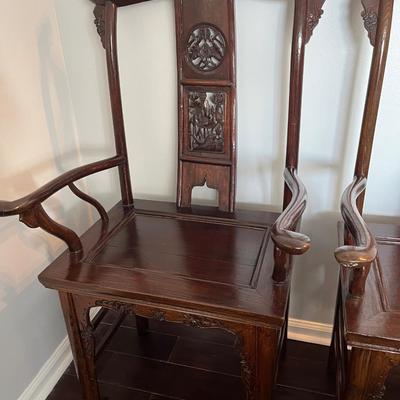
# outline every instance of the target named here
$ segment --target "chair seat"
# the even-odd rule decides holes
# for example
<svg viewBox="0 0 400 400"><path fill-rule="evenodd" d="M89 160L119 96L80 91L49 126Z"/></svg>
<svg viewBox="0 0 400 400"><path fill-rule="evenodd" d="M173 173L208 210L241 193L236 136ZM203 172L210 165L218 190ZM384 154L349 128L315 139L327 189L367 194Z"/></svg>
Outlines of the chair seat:
<svg viewBox="0 0 400 400"><path fill-rule="evenodd" d="M349 345L355 345L369 347L385 348L386 350L400 352L400 225L392 224L368 223L369 227L376 239L378 247L378 257L373 265L367 279L365 293L362 299L347 297L344 308L347 340ZM342 282L343 290L346 290L350 275L349 271L342 270Z"/></svg>
<svg viewBox="0 0 400 400"><path fill-rule="evenodd" d="M271 279L273 267L273 245L270 235L270 226L280 214L270 212L248 211L238 211L233 214L220 212L211 207L193 207L183 213L172 203L137 200L134 213L132 209L124 209L119 203L110 212L110 221L107 228L98 222L82 236L85 252L84 260L76 264L66 251L38 277L44 285L54 289L90 295L98 294L132 302L144 300L159 305L189 309L212 311L246 319L257 320L281 326L284 321L289 291L288 283L276 285Z"/></svg>

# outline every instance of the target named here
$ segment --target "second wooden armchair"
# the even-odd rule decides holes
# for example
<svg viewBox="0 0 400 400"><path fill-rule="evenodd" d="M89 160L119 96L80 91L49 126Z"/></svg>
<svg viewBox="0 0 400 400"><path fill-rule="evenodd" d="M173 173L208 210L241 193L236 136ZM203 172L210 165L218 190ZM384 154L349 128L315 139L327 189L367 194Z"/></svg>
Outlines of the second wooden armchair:
<svg viewBox="0 0 400 400"><path fill-rule="evenodd" d="M310 238L296 231L306 204L306 190L297 175L305 47L322 14L323 0L295 0L291 65L288 128L283 213L235 211L236 157L236 125L235 28L233 0L175 0L179 98L179 134L177 203L133 201L127 156L118 67L116 27L118 8L143 2L139 0L92 0L95 4L95 23L106 53L114 130L116 155L112 158L77 168L64 174L26 197L10 202L0 202L0 216L19 215L21 221L33 228L39 227L63 240L70 248L54 261L39 277L44 286L58 290L84 398L88 400L100 400L95 367L95 339L88 311L95 306L137 316L138 326L144 333L148 318L186 324L199 328L221 328L238 335L242 359L242 375L245 386L243 397L250 399L271 399L280 351L286 337L291 275L292 255L303 254L310 246ZM67 185L75 195L95 206L102 218L80 237L48 216L41 203ZM108 212L96 201L79 190L74 182L95 173L115 167L119 170L122 201ZM206 184L219 192L219 208L192 206L191 201L192 188Z"/></svg>
<svg viewBox="0 0 400 400"><path fill-rule="evenodd" d="M340 275L333 338L331 348L331 360L337 371L337 390L339 400L376 400L385 398L385 384L392 369L396 366L400 366L400 312L399 283L400 279L399 256L400 233L398 224L382 223L366 223L362 216L365 191L369 169L388 52L393 9L393 0L362 0L364 7L363 17L371 43L374 48L370 73L368 89L353 181L344 192L341 206L344 223L339 225L340 246L334 253L340 265Z"/></svg>

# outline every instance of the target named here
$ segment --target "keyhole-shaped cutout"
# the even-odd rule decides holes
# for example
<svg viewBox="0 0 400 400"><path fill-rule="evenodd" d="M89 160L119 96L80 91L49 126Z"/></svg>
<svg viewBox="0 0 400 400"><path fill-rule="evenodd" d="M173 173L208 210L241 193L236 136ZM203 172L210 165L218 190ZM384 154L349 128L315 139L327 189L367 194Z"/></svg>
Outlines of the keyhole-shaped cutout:
<svg viewBox="0 0 400 400"><path fill-rule="evenodd" d="M192 203L194 204L205 205L218 206L218 191L215 189L211 188L207 186L207 182L202 186L197 186L193 187L192 192Z"/></svg>

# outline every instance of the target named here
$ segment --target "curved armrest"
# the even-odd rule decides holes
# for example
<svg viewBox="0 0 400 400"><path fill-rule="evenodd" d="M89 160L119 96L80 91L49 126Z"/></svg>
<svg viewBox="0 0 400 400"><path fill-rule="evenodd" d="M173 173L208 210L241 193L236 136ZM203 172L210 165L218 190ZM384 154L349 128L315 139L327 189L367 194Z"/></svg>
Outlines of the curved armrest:
<svg viewBox="0 0 400 400"><path fill-rule="evenodd" d="M289 204L276 221L272 229L272 239L278 248L287 253L294 255L303 254L310 248L310 238L303 234L293 231L304 211L306 206L306 199L307 195L306 188L297 175L297 171L293 168L286 168L284 173L285 181L292 194L291 200Z"/></svg>
<svg viewBox="0 0 400 400"><path fill-rule="evenodd" d="M124 158L117 156L82 166L71 170L65 173L51 181L32 193L19 199L12 201L0 201L0 217L16 215L20 215L28 211L38 204L43 202L56 192L78 180L95 173L111 168L115 167L124 163Z"/></svg>
<svg viewBox="0 0 400 400"><path fill-rule="evenodd" d="M81 258L83 253L83 248L81 240L75 232L55 222L44 210L41 203L47 199L52 195L64 187L69 186L73 193L85 201L93 205L98 211L104 223L108 223L108 216L106 212L99 202L79 190L74 184L75 181L95 173L118 166L126 162L124 157L117 156L111 158L85 165L74 169L65 173L46 184L34 192L26 196L14 201L0 201L0 217L16 215L20 215L20 221L24 223L31 228L41 228L47 232L61 239L67 244L70 251L77 260Z"/></svg>
<svg viewBox="0 0 400 400"><path fill-rule="evenodd" d="M355 177L352 183L347 187L342 196L341 203L341 211L346 227L354 237L355 245L347 245L337 248L335 252L335 257L340 264L347 267L356 268L361 268L373 262L377 254L377 248L375 239L370 232L366 223L358 210L356 202L359 195L365 190L367 179L364 177L361 178Z"/></svg>

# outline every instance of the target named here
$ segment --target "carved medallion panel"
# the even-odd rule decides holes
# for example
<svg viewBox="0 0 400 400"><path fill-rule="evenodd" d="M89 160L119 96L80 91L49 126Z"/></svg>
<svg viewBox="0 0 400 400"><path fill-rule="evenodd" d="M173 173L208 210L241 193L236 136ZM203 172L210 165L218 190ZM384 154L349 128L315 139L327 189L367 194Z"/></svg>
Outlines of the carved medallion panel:
<svg viewBox="0 0 400 400"><path fill-rule="evenodd" d="M235 70L234 61L235 45L234 14L234 0L220 0L216 1L204 0L183 0L176 5L177 15L176 22L177 26L178 66L182 79L209 79L230 82L235 81Z"/></svg>
<svg viewBox="0 0 400 400"><path fill-rule="evenodd" d="M204 24L194 27L188 39L186 50L186 58L189 64L196 69L202 72L209 72L219 67L224 59L226 51L226 41L221 31L217 27L207 24Z"/></svg>

